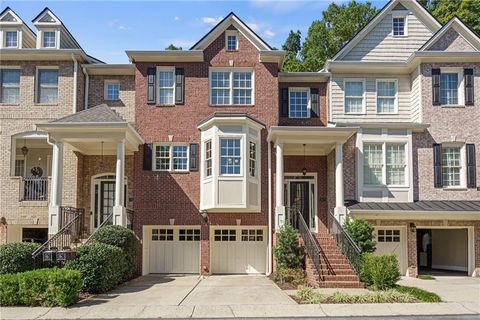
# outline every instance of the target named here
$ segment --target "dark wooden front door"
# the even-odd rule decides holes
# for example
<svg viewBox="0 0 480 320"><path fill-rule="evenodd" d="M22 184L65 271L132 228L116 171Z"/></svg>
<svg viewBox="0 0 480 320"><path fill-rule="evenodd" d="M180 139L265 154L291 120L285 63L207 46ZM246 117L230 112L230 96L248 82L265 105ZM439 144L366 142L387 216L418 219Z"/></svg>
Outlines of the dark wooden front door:
<svg viewBox="0 0 480 320"><path fill-rule="evenodd" d="M290 187L290 204L291 208L300 213L303 217L309 228L310 227L310 223L309 192L309 182L291 182Z"/></svg>

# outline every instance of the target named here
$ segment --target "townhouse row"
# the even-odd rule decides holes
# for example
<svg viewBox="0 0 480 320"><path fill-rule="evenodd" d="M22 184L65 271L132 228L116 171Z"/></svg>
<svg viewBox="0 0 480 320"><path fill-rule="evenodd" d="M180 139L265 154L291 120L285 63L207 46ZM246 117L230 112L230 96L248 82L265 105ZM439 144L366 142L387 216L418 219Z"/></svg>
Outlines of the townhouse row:
<svg viewBox="0 0 480 320"><path fill-rule="evenodd" d="M1 242L29 241L44 242L64 228L72 212L82 220L81 238L85 238L107 222L131 227L140 240L139 273L272 273L272 249L277 231L287 222L305 225L322 247L332 225L350 217L368 219L375 227L377 253L396 252L402 274L412 275L439 269L477 275L480 267L480 201L478 147L480 143L480 38L456 17L443 26L415 1L392 0L318 72L281 73L285 52L273 49L232 12L187 51L126 51L130 64L107 64L86 54L59 18L48 7L32 20L36 33L9 7L0 14L0 238ZM346 260L327 250L324 262L336 269L328 280L331 285L352 285L358 281L354 273L337 271L351 268Z"/></svg>

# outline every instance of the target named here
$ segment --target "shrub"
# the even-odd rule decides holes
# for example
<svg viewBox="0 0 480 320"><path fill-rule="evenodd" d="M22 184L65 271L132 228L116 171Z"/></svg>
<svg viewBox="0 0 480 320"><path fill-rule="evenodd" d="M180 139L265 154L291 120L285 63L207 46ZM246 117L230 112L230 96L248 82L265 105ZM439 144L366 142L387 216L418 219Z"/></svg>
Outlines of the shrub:
<svg viewBox="0 0 480 320"><path fill-rule="evenodd" d="M0 246L0 274L13 273L23 272L34 269L34 260L32 256L33 251L38 248L39 245L34 243L28 243L13 243L5 244Z"/></svg>
<svg viewBox="0 0 480 320"><path fill-rule="evenodd" d="M5 274L0 276L0 306L13 306L19 303L18 288L18 274Z"/></svg>
<svg viewBox="0 0 480 320"><path fill-rule="evenodd" d="M78 301L82 283L79 271L53 268L51 269L41 269L14 274L0 275L0 304L4 306L9 305L23 304L29 306L41 306L50 307L57 306L66 307Z"/></svg>
<svg viewBox="0 0 480 320"><path fill-rule="evenodd" d="M82 290L93 293L102 293L110 290L116 287L123 280L125 272L125 256L120 248L110 245L96 242L86 245L80 247L76 250L77 258L69 261L65 264L65 268L79 271L83 281L82 286Z"/></svg>
<svg viewBox="0 0 480 320"><path fill-rule="evenodd" d="M301 268L303 264L304 254L304 250L299 244L296 231L290 224L285 224L281 229L278 235L278 242L274 249L274 254L279 268L283 268L294 269Z"/></svg>
<svg viewBox="0 0 480 320"><path fill-rule="evenodd" d="M121 248L125 256L125 271L123 279L125 281L130 279L134 276L136 268L136 260L137 240L134 234L131 230L121 226L115 225L111 225L100 228L97 232L93 234L92 241L111 245Z"/></svg>
<svg viewBox="0 0 480 320"><path fill-rule="evenodd" d="M395 290L402 293L406 293L409 294L414 297L419 301L424 302L440 302L442 301L440 297L436 294L416 287L400 286L397 285L394 289Z"/></svg>
<svg viewBox="0 0 480 320"><path fill-rule="evenodd" d="M308 284L307 277L306 279L305 270L301 269L278 268L277 269L273 275L273 280L278 283L290 283L296 286L300 286L298 285L304 286Z"/></svg>
<svg viewBox="0 0 480 320"><path fill-rule="evenodd" d="M350 294L343 292L337 291L330 294L324 294L317 292L310 288L301 288L296 295L297 300L304 304L319 304L324 303L328 304L335 303L347 304L358 303L408 303L417 302L416 298L408 293L400 292L392 289L385 291L368 292L363 294Z"/></svg>
<svg viewBox="0 0 480 320"><path fill-rule="evenodd" d="M360 270L360 277L362 281L378 290L384 290L395 287L396 282L400 279L400 275L397 258L395 254L388 254L377 256L370 253L363 254Z"/></svg>
<svg viewBox="0 0 480 320"><path fill-rule="evenodd" d="M357 244L360 249L362 253L369 252L374 252L376 244L374 238L375 240L374 230L373 226L366 221L361 219L349 219L344 223L344 227L345 231L349 234L353 241Z"/></svg>

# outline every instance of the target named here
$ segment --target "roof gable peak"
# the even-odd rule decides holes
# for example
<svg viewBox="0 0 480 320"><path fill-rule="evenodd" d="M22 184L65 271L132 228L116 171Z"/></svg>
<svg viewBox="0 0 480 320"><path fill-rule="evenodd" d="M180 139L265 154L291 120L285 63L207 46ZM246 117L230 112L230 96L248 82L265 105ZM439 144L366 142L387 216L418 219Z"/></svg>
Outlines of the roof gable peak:
<svg viewBox="0 0 480 320"><path fill-rule="evenodd" d="M5 24L23 24L23 22L21 18L9 7L6 7L0 14L0 23Z"/></svg>
<svg viewBox="0 0 480 320"><path fill-rule="evenodd" d="M480 37L462 21L459 17L455 16L450 20L440 29L432 36L430 40L425 43L418 51L444 51L437 45L441 39L445 36L453 29L471 49L471 51L480 51Z"/></svg>
<svg viewBox="0 0 480 320"><path fill-rule="evenodd" d="M62 25L62 23L60 19L47 7L45 7L32 21L34 25Z"/></svg>

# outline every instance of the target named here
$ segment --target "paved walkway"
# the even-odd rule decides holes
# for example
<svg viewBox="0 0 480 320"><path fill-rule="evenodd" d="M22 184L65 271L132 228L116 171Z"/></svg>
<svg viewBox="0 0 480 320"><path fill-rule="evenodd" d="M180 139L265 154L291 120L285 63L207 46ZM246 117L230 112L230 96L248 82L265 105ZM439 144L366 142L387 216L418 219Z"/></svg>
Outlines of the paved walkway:
<svg viewBox="0 0 480 320"><path fill-rule="evenodd" d="M299 305L267 278L260 276L213 276L202 280L196 276L176 277L146 276L136 279L107 294L96 296L67 309L61 308L41 308L9 307L0 309L0 319L73 319L140 318L208 318L223 317L227 318L264 317L295 317L370 316L419 315L452 315L456 314L475 315L480 314L480 303L470 302L452 302L433 304L349 304Z"/></svg>

